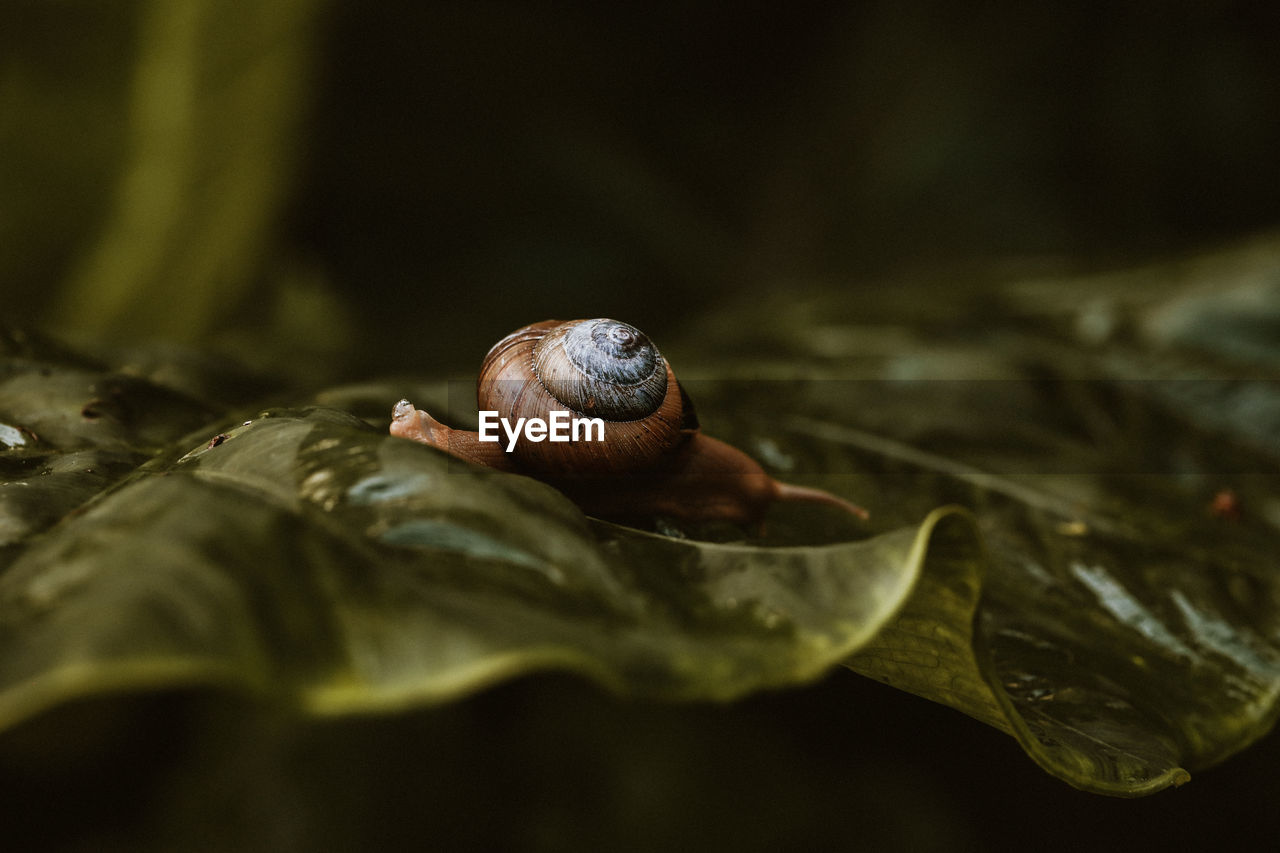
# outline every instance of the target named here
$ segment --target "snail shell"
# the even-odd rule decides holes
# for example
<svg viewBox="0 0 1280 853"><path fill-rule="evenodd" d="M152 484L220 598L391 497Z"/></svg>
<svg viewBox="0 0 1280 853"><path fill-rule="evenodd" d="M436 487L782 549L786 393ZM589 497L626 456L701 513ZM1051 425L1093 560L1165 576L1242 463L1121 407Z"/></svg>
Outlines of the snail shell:
<svg viewBox="0 0 1280 853"><path fill-rule="evenodd" d="M545 321L524 327L503 338L490 350L481 367L477 397L480 410L496 411L510 423L520 418L538 418L550 423L552 412L563 411L574 417L600 417L604 422L604 441L517 442L509 455L495 442L481 441L479 433L449 428L403 399L393 407L390 434L442 449L467 461L505 471L532 474L562 490L587 513L629 520L657 514L692 520L720 520L761 526L768 506L780 501L826 504L865 520L867 510L823 490L777 482L744 452L699 432L694 408L676 380L670 366L644 334L627 324L605 318L565 322Z"/></svg>
<svg viewBox="0 0 1280 853"><path fill-rule="evenodd" d="M572 417L601 418L604 422L604 441L549 442L518 442L513 452L521 466L547 474L583 474L622 473L649 468L676 447L696 425L695 417L668 363L645 335L633 326L614 320L599 318L564 322L546 321L524 327L503 338L490 350L481 367L476 391L480 410L495 410L506 418L550 418L553 411L568 411Z"/></svg>

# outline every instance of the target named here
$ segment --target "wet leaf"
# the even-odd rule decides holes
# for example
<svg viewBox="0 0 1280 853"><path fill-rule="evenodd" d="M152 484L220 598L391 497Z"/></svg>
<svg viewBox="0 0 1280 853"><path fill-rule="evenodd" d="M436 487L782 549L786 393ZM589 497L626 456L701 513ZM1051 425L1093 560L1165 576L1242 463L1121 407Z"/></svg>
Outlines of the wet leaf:
<svg viewBox="0 0 1280 853"><path fill-rule="evenodd" d="M214 683L262 691L320 713L365 711L447 700L500 678L553 666L585 673L620 692L680 699L724 699L819 677L869 640L902 603L928 561L934 528L968 524L953 514L933 514L923 524L860 542L809 548L767 548L682 541L603 524L593 528L568 501L536 481L467 468L432 450L384 436L342 412L319 410L267 413L128 483L26 551L0 580L5 653L0 717L9 723L59 701L98 690ZM971 541L967 546L967 570L977 571Z"/></svg>
<svg viewBox="0 0 1280 853"><path fill-rule="evenodd" d="M963 712L1008 733L1048 772L1086 791L1133 797L1178 784L1262 737L1274 724L1280 687L1280 595L1270 568L1276 529L1274 456L1257 426L1224 429L1213 401L1247 399L1257 412L1274 403L1275 383L1204 374L1194 380L1138 380L1119 362L1098 362L1050 341L1012 337L996 352L979 343L953 340L945 357L910 347L853 355L824 377L803 357L771 361L782 382L689 381L705 428L739 444L788 480L825 487L873 507L870 528L811 509L776 507L765 538L660 523L665 536L587 519L556 490L530 479L473 468L430 449L387 436L376 409L404 393L399 385L366 383L319 394L330 406L268 410L191 430L214 410L170 388L87 361L15 346L0 384L5 441L5 571L0 576L0 722L7 724L102 691L212 685L263 696L313 715L345 715L446 703L500 680L549 669L579 673L623 695L671 700L724 700L816 679L840 665ZM991 379L956 379L957 364Z"/></svg>
<svg viewBox="0 0 1280 853"><path fill-rule="evenodd" d="M38 335L0 325L0 350L6 358L0 365L0 566L26 539L52 525L155 454L159 448L211 419L218 409L177 390L116 369L62 347Z"/></svg>

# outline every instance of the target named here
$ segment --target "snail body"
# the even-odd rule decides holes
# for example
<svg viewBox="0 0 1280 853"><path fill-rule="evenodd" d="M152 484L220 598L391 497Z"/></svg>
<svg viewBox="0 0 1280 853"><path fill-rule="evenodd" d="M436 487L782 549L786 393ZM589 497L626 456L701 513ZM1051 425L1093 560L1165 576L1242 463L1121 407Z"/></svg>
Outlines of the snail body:
<svg viewBox="0 0 1280 853"><path fill-rule="evenodd" d="M782 500L826 503L865 519L864 509L824 491L779 483L745 453L700 432L692 404L680 386L670 366L644 334L628 324L606 319L545 321L520 328L497 342L485 357L477 382L478 408L516 419L551 421L556 412L603 420L603 440L512 441L509 450L481 433L451 429L403 399L393 409L390 434L435 446L469 462L541 478L563 491L590 514L619 519L658 515L694 520L719 520L758 525L771 503Z"/></svg>

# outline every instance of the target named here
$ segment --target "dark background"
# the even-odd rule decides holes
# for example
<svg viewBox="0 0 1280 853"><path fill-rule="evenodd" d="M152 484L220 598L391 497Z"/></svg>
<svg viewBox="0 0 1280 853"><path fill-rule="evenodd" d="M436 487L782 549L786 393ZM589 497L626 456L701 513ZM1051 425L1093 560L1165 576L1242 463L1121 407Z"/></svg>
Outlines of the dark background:
<svg viewBox="0 0 1280 853"><path fill-rule="evenodd" d="M470 326L516 326L531 317L592 314L605 307L657 332L679 318L709 311L733 293L814 281L874 300L874 279L1006 258L1048 255L1077 266L1178 252L1280 223L1280 102L1274 45L1280 13L1267 4L1023 4L717 4L648 3L629 11L587 4L534 11L465 5L343 10L334 48L326 52L317 139L294 227L295 239L330 262L341 280L367 282L386 294L367 316L389 325L406 305L425 318L441 306Z"/></svg>
<svg viewBox="0 0 1280 853"><path fill-rule="evenodd" d="M634 7L581 3L364 3L287 0L259 4L167 3L51 3L17 0L0 11L5 107L0 113L0 273L10 314L90 339L213 342L252 361L274 345L272 365L303 351L307 367L355 374L394 367L470 373L487 347L508 330L541 317L621 316L662 340L689 334L724 302L801 284L870 304L905 280L948 289L983 286L1026 270L1072 272L1182 255L1280 225L1280 78L1275 45L1280 16L1274 3L763 3L657 2Z"/></svg>
<svg viewBox="0 0 1280 853"><path fill-rule="evenodd" d="M1012 739L965 716L842 670L809 688L757 695L734 704L669 705L617 700L577 678L545 675L513 681L439 710L311 722L232 696L187 692L95 700L63 707L25 724L0 742L0 809L8 842L18 849L163 850L531 849L536 850L898 850L902 851L1268 849L1277 832L1274 771L1280 752L1274 735L1182 787L1132 801L1076 791L1036 767Z"/></svg>
<svg viewBox="0 0 1280 853"><path fill-rule="evenodd" d="M1280 226L1280 8L1273 3L854 4L659 2L624 10L600 4L278 2L219 8L193 1L190 21L169 19L156 3L51 3L17 0L0 9L0 281L6 316L85 342L173 341L215 348L319 382L380 372L470 376L487 346L511 328L545 317L617 315L659 338L692 336L719 308L792 286L843 294L851 304L874 305L901 282L939 291L982 287L1026 270L1076 272L1188 254ZM1080 794L1041 772L1008 738L952 712L841 671L815 688L759 697L728 708L623 704L563 678L521 680L444 711L348 723L293 739L261 762L299 784L297 826L281 838L322 843L331 815L307 807L307 792L370 792L343 824L405 838L572 840L584 848L620 841L754 848L1141 849L1275 838L1275 736L1180 789L1131 803ZM271 832L280 814L254 815L246 804L160 795L192 757L209 761L234 789L238 763L202 754L190 738L226 721L199 696L158 697L100 751L49 769L36 760L11 764L4 795L20 827L70 840L151 825L153 808L217 824L224 808L252 834ZM186 98L138 82L170 61ZM190 110L189 127L165 130L164 96ZM18 738L42 744L54 717ZM262 733L229 735L248 754Z"/></svg>

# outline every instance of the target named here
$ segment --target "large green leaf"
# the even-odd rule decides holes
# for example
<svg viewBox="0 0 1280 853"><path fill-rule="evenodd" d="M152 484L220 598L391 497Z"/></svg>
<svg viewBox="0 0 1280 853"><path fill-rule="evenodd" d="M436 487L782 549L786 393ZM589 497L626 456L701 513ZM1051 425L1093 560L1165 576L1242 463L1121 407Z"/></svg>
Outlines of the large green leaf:
<svg viewBox="0 0 1280 853"><path fill-rule="evenodd" d="M1185 781L1183 765L1202 766L1242 747L1270 727L1277 681L1276 654L1261 637L1218 616L1217 577L1135 585L1153 561L1118 535L1059 534L1080 553L1067 561L1059 543L1040 543L1041 566L1032 539L998 537L993 582L982 584L986 565L971 516L946 509L863 540L808 547L696 542L588 521L553 489L529 479L469 468L430 449L392 438L335 409L271 411L159 457L118 488L29 547L0 579L3 690L0 715L7 724L68 699L108 689L210 684L250 689L322 714L392 709L448 700L510 675L547 668L576 670L622 693L677 699L729 699L755 690L810 681L839 663L970 714L1013 734L1045 769L1082 788L1131 796ZM881 461L884 484L900 477L904 461L929 462L882 445L869 452L857 432L810 427L809 444ZM1015 489L1010 499L990 480L974 490L1007 524L1019 520L1042 536L1057 522ZM1155 615L1166 600L1181 608L1182 620L1168 624ZM927 471L923 473L964 484L956 472Z"/></svg>
<svg viewBox="0 0 1280 853"><path fill-rule="evenodd" d="M1145 376L1137 347L1087 359L1073 345L1008 333L996 350L985 339L926 344L917 332L877 338L819 299L812 306L829 331L794 337L790 354L723 362L710 350L678 352L706 427L742 446L785 478L825 487L873 507L872 527L815 508L777 507L761 540L738 531L657 523L664 535L589 520L550 486L478 468L385 434L387 404L407 391L404 382L330 389L308 408L275 409L199 427L237 398L273 390L199 358L100 364L23 333L5 332L0 407L5 482L0 493L0 720L7 724L103 691L213 685L267 697L309 714L342 715L445 703L501 679L551 668L581 673L623 695L718 701L813 680L841 665L957 709L1012 735L1045 770L1082 789L1128 797L1157 791L1246 747L1274 725L1280 681L1280 596L1274 574L1275 512L1274 383L1203 370L1194 381ZM832 366L804 348L848 341ZM441 409L443 383L412 391Z"/></svg>
<svg viewBox="0 0 1280 853"><path fill-rule="evenodd" d="M168 464L156 464L25 552L3 577L3 720L11 722L51 704L95 689L201 683L232 684L275 693L310 709L331 714L450 699L500 677L551 666L584 672L622 692L686 699L731 698L754 690L814 679L867 642L903 603L934 552L928 545L938 530L968 524L953 513L934 513L921 524L859 542L808 548L768 548L677 540L600 523L594 529L561 495L533 480L464 468L432 450L381 435L350 416L321 409L263 414ZM978 572L972 540L951 533L944 557Z"/></svg>

